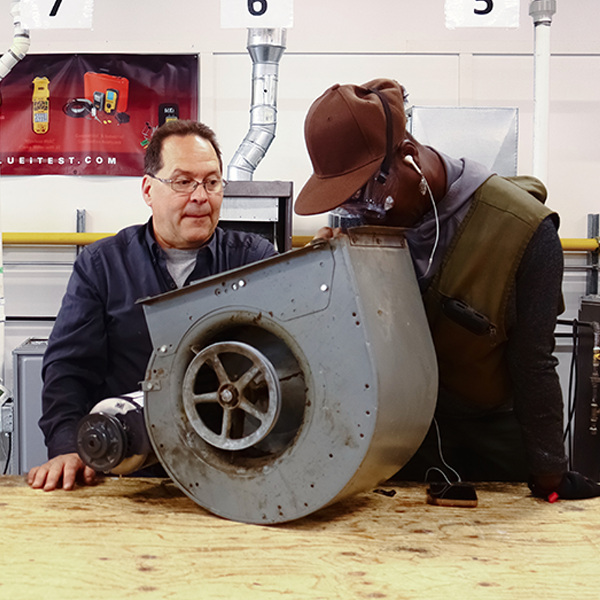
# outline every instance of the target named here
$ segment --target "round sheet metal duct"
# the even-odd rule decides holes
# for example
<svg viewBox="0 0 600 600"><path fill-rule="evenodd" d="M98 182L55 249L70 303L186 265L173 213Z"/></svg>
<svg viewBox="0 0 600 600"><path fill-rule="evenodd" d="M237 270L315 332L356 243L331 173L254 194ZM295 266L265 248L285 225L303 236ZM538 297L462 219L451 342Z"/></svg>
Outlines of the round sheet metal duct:
<svg viewBox="0 0 600 600"><path fill-rule="evenodd" d="M249 523L279 523L302 517L357 492L368 490L390 477L408 461L423 440L432 419L437 393L437 369L435 356L410 256L402 234L392 229L360 227L335 240L319 242L142 302L154 347L144 383L146 425L158 459L180 488L200 505L220 516Z"/></svg>
<svg viewBox="0 0 600 600"><path fill-rule="evenodd" d="M247 49L252 60L252 93L250 113L250 128L231 160L227 168L227 180L232 181L251 181L258 165L262 160L275 137L277 121L277 96L279 64L286 47L286 29L250 28L248 32Z"/></svg>

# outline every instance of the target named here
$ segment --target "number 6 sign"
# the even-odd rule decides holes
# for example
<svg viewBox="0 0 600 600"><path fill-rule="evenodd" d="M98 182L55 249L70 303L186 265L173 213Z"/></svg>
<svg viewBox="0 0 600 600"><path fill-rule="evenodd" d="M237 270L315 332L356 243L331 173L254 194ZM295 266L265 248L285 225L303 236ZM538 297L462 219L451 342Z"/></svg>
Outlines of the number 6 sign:
<svg viewBox="0 0 600 600"><path fill-rule="evenodd" d="M221 28L289 28L293 26L293 0L221 0Z"/></svg>
<svg viewBox="0 0 600 600"><path fill-rule="evenodd" d="M72 28L85 29L91 29L94 0L21 0L21 16L23 24L27 29L68 29Z"/></svg>
<svg viewBox="0 0 600 600"><path fill-rule="evenodd" d="M520 4L519 0L445 0L446 27L451 29L462 27L490 27L515 28L519 26Z"/></svg>

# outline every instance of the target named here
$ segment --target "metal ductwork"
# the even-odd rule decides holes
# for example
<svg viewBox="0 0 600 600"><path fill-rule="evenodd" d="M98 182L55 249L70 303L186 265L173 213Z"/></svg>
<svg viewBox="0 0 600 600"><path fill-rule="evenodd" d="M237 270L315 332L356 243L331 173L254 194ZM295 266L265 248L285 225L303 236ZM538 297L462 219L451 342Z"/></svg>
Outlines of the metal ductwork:
<svg viewBox="0 0 600 600"><path fill-rule="evenodd" d="M248 40L247 49L253 62L252 79L252 94L250 114L250 128L244 139L236 151L227 169L227 180L232 181L251 181L256 168L266 153L275 136L277 117L277 110L276 106L279 62L285 50L286 29L277 29L257 28L248 30Z"/></svg>
<svg viewBox="0 0 600 600"><path fill-rule="evenodd" d="M0 81L2 81L16 64L25 57L29 49L30 45L29 31L22 26L21 19L20 0L13 0L10 11L13 17L14 27L14 36L12 45L9 49L0 59Z"/></svg>
<svg viewBox="0 0 600 600"><path fill-rule="evenodd" d="M144 379L146 428L157 456L175 483L198 504L223 517L249 523L281 523L302 517L353 494L371 489L396 473L417 450L431 423L437 396L437 366L435 354L409 251L401 230L378 227L361 227L331 241L319 240L303 248L209 278L176 291L142 301L154 349Z"/></svg>

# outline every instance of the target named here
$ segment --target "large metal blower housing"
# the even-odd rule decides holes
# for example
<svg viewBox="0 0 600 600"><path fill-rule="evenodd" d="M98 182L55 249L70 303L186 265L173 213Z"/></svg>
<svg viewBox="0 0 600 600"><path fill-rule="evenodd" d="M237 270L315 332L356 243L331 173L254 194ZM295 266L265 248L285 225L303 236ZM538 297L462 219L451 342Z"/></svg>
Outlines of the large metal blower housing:
<svg viewBox="0 0 600 600"><path fill-rule="evenodd" d="M408 461L423 440L432 419L437 395L437 364L407 244L400 230L361 226L338 238L319 242L249 266L224 273L176 291L142 301L154 349L144 383L146 425L156 454L175 483L199 505L225 518L250 523L278 523L297 519L358 492L365 491L388 479Z"/></svg>

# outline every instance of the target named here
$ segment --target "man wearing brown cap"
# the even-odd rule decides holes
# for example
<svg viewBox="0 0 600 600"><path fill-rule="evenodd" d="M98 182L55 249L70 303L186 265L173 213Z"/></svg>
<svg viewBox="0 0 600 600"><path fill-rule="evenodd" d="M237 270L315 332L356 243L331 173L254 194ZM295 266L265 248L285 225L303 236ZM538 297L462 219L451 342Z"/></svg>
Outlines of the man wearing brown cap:
<svg viewBox="0 0 600 600"><path fill-rule="evenodd" d="M557 232L558 216L543 205L547 193L542 183L532 177L501 178L473 160L452 158L421 144L405 130L404 89L394 80L378 79L362 85L334 85L313 103L305 120L305 138L314 171L296 200L295 212L303 216L330 211L371 224L407 228L406 234L438 358L440 388L434 423L420 449L400 473L401 478L422 480L450 464L445 476L470 480L529 481L533 492L543 498L555 493L564 498L579 498L600 495L600 486L577 473L568 471L562 436L563 405L554 352L554 329L561 302L563 255ZM321 237L344 235L325 227L317 233Z"/></svg>

